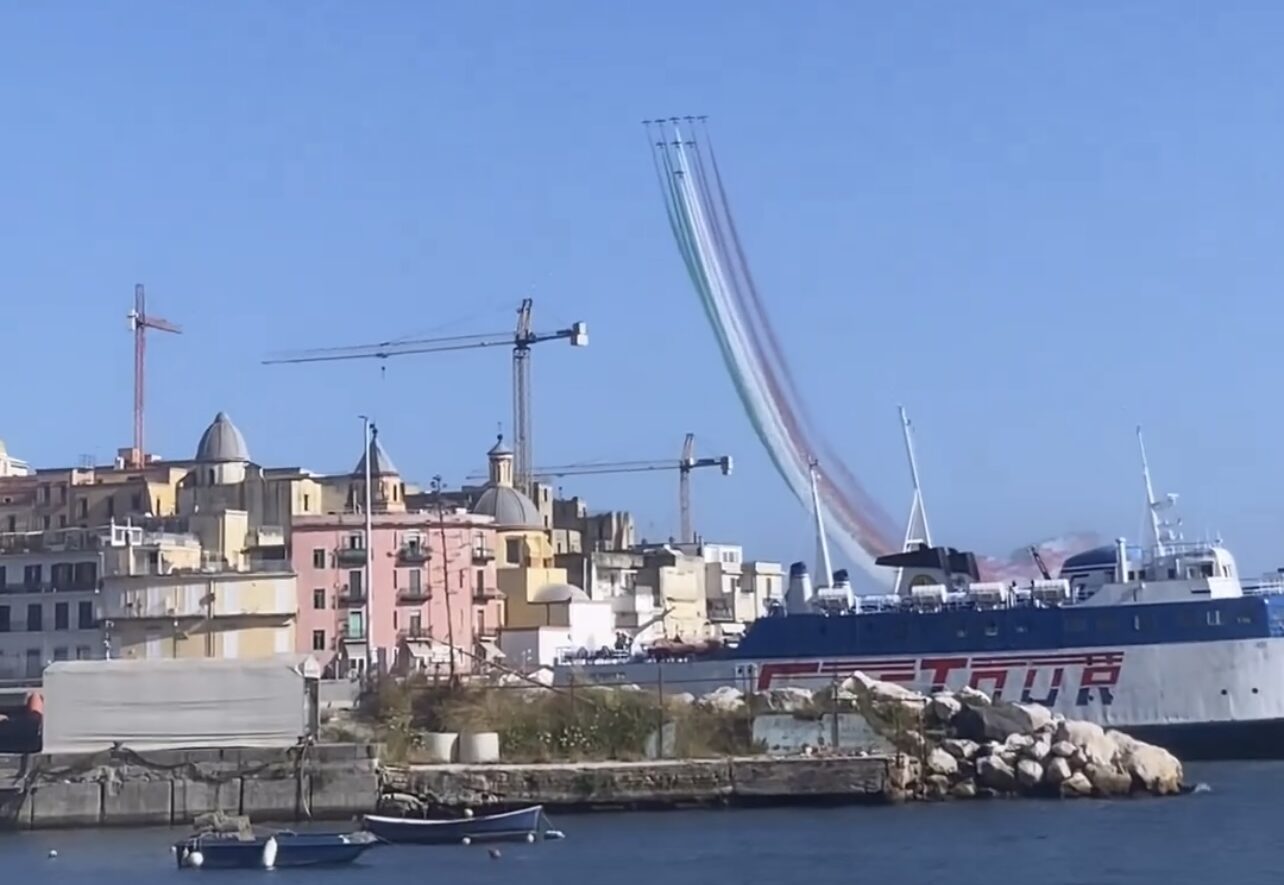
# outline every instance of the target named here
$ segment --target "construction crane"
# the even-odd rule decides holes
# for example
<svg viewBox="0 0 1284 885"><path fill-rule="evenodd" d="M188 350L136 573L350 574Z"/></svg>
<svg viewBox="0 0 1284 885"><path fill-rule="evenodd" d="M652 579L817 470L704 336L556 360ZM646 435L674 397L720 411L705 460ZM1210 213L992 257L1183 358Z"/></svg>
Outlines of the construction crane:
<svg viewBox="0 0 1284 885"><path fill-rule="evenodd" d="M600 474L615 474L677 470L679 474L680 535L683 543L695 543L695 536L692 523L690 476L692 469L719 467L723 476L731 474L733 463L730 455L696 458L694 450L695 439L694 434L686 434L680 459L667 459L590 463L543 467L533 470L533 476L541 479ZM472 474L468 478L473 480L486 478L486 474Z"/></svg>
<svg viewBox="0 0 1284 885"><path fill-rule="evenodd" d="M145 355L146 333L148 329L177 334L181 333L180 327L160 317L149 315L146 310L144 286L138 283L135 287L135 307L128 315L131 330L134 336L134 390L133 413L133 439L129 466L135 468L143 467L145 460L144 433L145 385Z"/></svg>
<svg viewBox="0 0 1284 885"><path fill-rule="evenodd" d="M437 338L412 338L366 345L285 352L263 360L263 364L305 363L361 359L381 359L414 354L442 352L507 345L512 345L513 370L514 477L516 486L530 495L532 458L530 348L537 343L556 340L568 340L573 347L588 346L587 323L577 322L567 328L545 333L532 331L533 300L526 297L518 308L515 332L456 336Z"/></svg>
<svg viewBox="0 0 1284 885"><path fill-rule="evenodd" d="M1037 546L1030 546L1029 551L1043 579L1047 580L1051 580L1051 574L1040 553Z"/></svg>

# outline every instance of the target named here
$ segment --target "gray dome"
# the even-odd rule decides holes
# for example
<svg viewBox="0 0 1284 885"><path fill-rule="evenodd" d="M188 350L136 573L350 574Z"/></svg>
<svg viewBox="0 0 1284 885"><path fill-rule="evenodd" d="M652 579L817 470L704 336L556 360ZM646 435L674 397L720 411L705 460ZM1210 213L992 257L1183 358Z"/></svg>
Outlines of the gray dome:
<svg viewBox="0 0 1284 885"><path fill-rule="evenodd" d="M498 528L542 529L543 525L539 510L529 497L512 487L500 485L487 488L478 499L472 510L474 514L493 517Z"/></svg>
<svg viewBox="0 0 1284 885"><path fill-rule="evenodd" d="M196 453L195 460L199 462L248 462L250 458L244 437L225 412L220 411L202 435Z"/></svg>
<svg viewBox="0 0 1284 885"><path fill-rule="evenodd" d="M353 476L364 476L367 457L370 458L372 476L399 476L399 472L379 441L377 429L373 429L371 440L367 454L362 456L353 472Z"/></svg>

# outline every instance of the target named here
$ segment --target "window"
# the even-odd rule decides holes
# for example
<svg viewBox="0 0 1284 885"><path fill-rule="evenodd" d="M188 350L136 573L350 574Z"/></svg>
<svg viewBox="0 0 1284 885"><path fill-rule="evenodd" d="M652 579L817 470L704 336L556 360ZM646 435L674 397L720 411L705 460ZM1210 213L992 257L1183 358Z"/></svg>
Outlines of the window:
<svg viewBox="0 0 1284 885"><path fill-rule="evenodd" d="M422 592L422 570L418 569L413 569L408 572L410 581L409 588L411 593L416 595Z"/></svg>
<svg viewBox="0 0 1284 885"><path fill-rule="evenodd" d="M422 620L420 612L411 612L409 619L409 635L416 636L422 635Z"/></svg>
<svg viewBox="0 0 1284 885"><path fill-rule="evenodd" d="M43 630L43 612L42 605L38 603L34 603L27 606L27 630L30 632L35 632Z"/></svg>
<svg viewBox="0 0 1284 885"><path fill-rule="evenodd" d="M51 527L51 518L48 514L42 517L42 526L44 530L49 530Z"/></svg>
<svg viewBox="0 0 1284 885"><path fill-rule="evenodd" d="M79 500L79 518L84 519L88 518L88 500L84 498Z"/></svg>
<svg viewBox="0 0 1284 885"><path fill-rule="evenodd" d="M10 621L10 608L6 605L2 605L0 608L0 632L10 632L11 628Z"/></svg>
<svg viewBox="0 0 1284 885"><path fill-rule="evenodd" d="M303 511L306 512L310 510L310 495L304 492L303 499Z"/></svg>
<svg viewBox="0 0 1284 885"><path fill-rule="evenodd" d="M357 550L364 549L364 537L362 533L352 533L347 538L347 545L348 549Z"/></svg>
<svg viewBox="0 0 1284 885"><path fill-rule="evenodd" d="M116 509L114 496L107 499L107 515L109 519L115 516Z"/></svg>
<svg viewBox="0 0 1284 885"><path fill-rule="evenodd" d="M7 531L12 533L16 531L16 517L12 515L7 517Z"/></svg>
<svg viewBox="0 0 1284 885"><path fill-rule="evenodd" d="M78 602L78 618L77 620L79 629L91 629L95 626L94 622L95 620L92 602L86 601Z"/></svg>
<svg viewBox="0 0 1284 885"><path fill-rule="evenodd" d="M326 551L322 548L313 548L312 562L314 568L322 569L326 567Z"/></svg>
<svg viewBox="0 0 1284 885"><path fill-rule="evenodd" d="M97 584L97 563L93 562L83 562L74 564L73 577L73 582L75 589L95 589Z"/></svg>
<svg viewBox="0 0 1284 885"><path fill-rule="evenodd" d="M1217 610L1211 610L1206 613L1206 621L1209 626L1219 626L1221 623L1221 613Z"/></svg>
<svg viewBox="0 0 1284 885"><path fill-rule="evenodd" d="M6 567L0 564L0 592L3 592L7 586Z"/></svg>
<svg viewBox="0 0 1284 885"><path fill-rule="evenodd" d="M317 610L324 610L326 607L326 592L324 588L317 588L313 590L313 608Z"/></svg>
<svg viewBox="0 0 1284 885"><path fill-rule="evenodd" d="M76 647L76 660L89 660L91 656L91 648L88 646L82 645Z"/></svg>
<svg viewBox="0 0 1284 885"><path fill-rule="evenodd" d="M474 592L479 594L485 591L485 570L481 569L477 569L475 572L475 579Z"/></svg>
<svg viewBox="0 0 1284 885"><path fill-rule="evenodd" d="M985 635L991 637L997 636L999 632L999 627L997 622L991 621L986 623Z"/></svg>
<svg viewBox="0 0 1284 885"><path fill-rule="evenodd" d="M522 565L522 544L521 539L515 538L511 538L506 541L507 562L511 565Z"/></svg>
<svg viewBox="0 0 1284 885"><path fill-rule="evenodd" d="M359 598L363 596L363 572L360 570L351 570L349 573L349 592L352 597Z"/></svg>
<svg viewBox="0 0 1284 885"><path fill-rule="evenodd" d="M138 493L134 493L131 497L131 509L135 512L141 511L142 507L142 496Z"/></svg>
<svg viewBox="0 0 1284 885"><path fill-rule="evenodd" d="M51 565L50 578L52 586L55 591L71 589L74 581L74 571L72 563L58 563Z"/></svg>
<svg viewBox="0 0 1284 885"><path fill-rule="evenodd" d="M23 583L26 588L33 589L37 589L41 583L43 576L43 567L39 564L24 566L24 579Z"/></svg>
<svg viewBox="0 0 1284 885"><path fill-rule="evenodd" d="M64 631L69 629L69 604L65 602L59 602L55 604L54 629Z"/></svg>
<svg viewBox="0 0 1284 885"><path fill-rule="evenodd" d="M59 504L66 504L68 497L68 488L65 484L59 486Z"/></svg>
<svg viewBox="0 0 1284 885"><path fill-rule="evenodd" d="M315 651L324 651L326 648L326 636L324 630L314 630L312 633L312 649Z"/></svg>
<svg viewBox="0 0 1284 885"><path fill-rule="evenodd" d="M60 514L58 518L59 520L59 528L66 528L68 523L67 516L64 514Z"/></svg>
<svg viewBox="0 0 1284 885"><path fill-rule="evenodd" d="M53 651L53 661L64 661L68 660L68 647L55 647Z"/></svg>

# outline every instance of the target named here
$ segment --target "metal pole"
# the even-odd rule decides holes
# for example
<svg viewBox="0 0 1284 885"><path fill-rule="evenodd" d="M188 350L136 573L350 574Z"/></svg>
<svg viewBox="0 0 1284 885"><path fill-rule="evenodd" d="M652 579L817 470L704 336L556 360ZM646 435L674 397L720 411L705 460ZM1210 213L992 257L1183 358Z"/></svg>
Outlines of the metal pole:
<svg viewBox="0 0 1284 885"><path fill-rule="evenodd" d="M368 684L374 679L374 650L371 617L372 609L371 602L373 590L372 583L372 538L373 534L372 517L372 453L374 434L378 432L369 417L362 415L364 448L364 481L365 485L364 500L364 538L365 554L363 570L365 595L363 600L364 636L366 647L366 676Z"/></svg>
<svg viewBox="0 0 1284 885"><path fill-rule="evenodd" d="M442 549L442 565L443 583L447 620L447 639L449 646L449 667L450 681L453 688L457 680L456 667L456 650L453 633L453 618L449 585L448 549L447 545L446 522L443 493L443 478L439 475L435 475L432 481L436 494L439 513L439 530Z"/></svg>

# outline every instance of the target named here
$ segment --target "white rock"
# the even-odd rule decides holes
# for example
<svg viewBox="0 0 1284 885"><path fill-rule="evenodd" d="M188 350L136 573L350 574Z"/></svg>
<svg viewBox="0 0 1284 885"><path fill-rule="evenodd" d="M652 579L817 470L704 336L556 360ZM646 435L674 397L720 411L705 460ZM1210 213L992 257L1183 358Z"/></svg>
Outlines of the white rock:
<svg viewBox="0 0 1284 885"><path fill-rule="evenodd" d="M1057 742L1068 741L1082 751L1086 764L1095 764L1099 766L1111 766L1118 752L1117 745L1105 735L1104 731L1099 725L1090 722L1074 720L1066 720L1058 725L1056 736Z"/></svg>
<svg viewBox="0 0 1284 885"><path fill-rule="evenodd" d="M992 705L992 700L989 695L973 687L967 686L956 692L955 696L963 705L971 707L986 707Z"/></svg>
<svg viewBox="0 0 1284 885"><path fill-rule="evenodd" d="M1068 741L1058 741L1051 745L1051 753L1056 756L1063 758L1071 758L1075 753L1075 748L1074 744Z"/></svg>
<svg viewBox="0 0 1284 885"><path fill-rule="evenodd" d="M1006 749L1021 752L1025 751L1034 745L1035 739L1030 735L1019 733L1013 733L1006 738L1004 745Z"/></svg>
<svg viewBox="0 0 1284 885"><path fill-rule="evenodd" d="M1072 796L1087 796L1092 794L1093 787L1091 782L1084 772L1080 771L1074 773L1061 784L1062 794Z"/></svg>
<svg viewBox="0 0 1284 885"><path fill-rule="evenodd" d="M1074 774L1066 757L1054 756L1046 763L1044 777L1046 782L1055 786L1067 782Z"/></svg>
<svg viewBox="0 0 1284 885"><path fill-rule="evenodd" d="M857 671L840 685L840 690L848 690L858 697L867 695L879 700L898 701L921 708L927 704L927 698L919 693L900 685L875 679L862 672Z"/></svg>
<svg viewBox="0 0 1284 885"><path fill-rule="evenodd" d="M1165 749L1140 741L1118 731L1110 731L1105 734L1119 748L1120 754L1117 764L1148 790L1160 795L1180 793L1183 774L1181 762Z"/></svg>
<svg viewBox="0 0 1284 885"><path fill-rule="evenodd" d="M1035 787L1042 781L1044 773L1043 768L1039 763L1031 759L1022 759L1018 763L1016 771L1018 782L1027 789Z"/></svg>
<svg viewBox="0 0 1284 885"><path fill-rule="evenodd" d="M1084 772L1097 793L1107 796L1120 796L1130 794L1132 786L1132 780L1131 775L1110 765L1103 765L1090 762Z"/></svg>
<svg viewBox="0 0 1284 885"><path fill-rule="evenodd" d="M962 710L962 703L951 694L942 692L932 696L929 707L929 713L938 723L947 724Z"/></svg>
<svg viewBox="0 0 1284 885"><path fill-rule="evenodd" d="M813 697L812 693L804 689L796 687L782 687L768 690L754 695L755 708L768 712L792 713L813 709Z"/></svg>
<svg viewBox="0 0 1284 885"><path fill-rule="evenodd" d="M977 762L977 778L982 785L1001 792L1011 792L1016 786L1016 773L1010 765L997 755L981 757Z"/></svg>
<svg viewBox="0 0 1284 885"><path fill-rule="evenodd" d="M1051 744L1045 739L1037 739L1024 751L1024 755L1028 758L1041 763L1051 754Z"/></svg>
<svg viewBox="0 0 1284 885"><path fill-rule="evenodd" d="M695 703L696 699L692 693L686 692L681 692L666 696L667 700L672 704L678 706L689 706Z"/></svg>
<svg viewBox="0 0 1284 885"><path fill-rule="evenodd" d="M975 784L971 779L958 782L952 787L950 792L955 798L964 799L974 798L977 794L977 789Z"/></svg>
<svg viewBox="0 0 1284 885"><path fill-rule="evenodd" d="M701 705L723 712L736 712L745 706L744 694L740 690L727 686L723 686L700 697Z"/></svg>
<svg viewBox="0 0 1284 885"><path fill-rule="evenodd" d="M996 702L989 705L974 706L969 704L952 723L958 736L977 740L988 739L1002 740L1013 734L1033 735L1041 729L1052 727L1051 713L1042 705Z"/></svg>
<svg viewBox="0 0 1284 885"><path fill-rule="evenodd" d="M953 776L958 772L958 760L944 749L937 748L930 751L927 757L926 764L928 770L936 775Z"/></svg>
<svg viewBox="0 0 1284 885"><path fill-rule="evenodd" d="M951 738L942 741L942 748L958 759L969 760L976 756L980 748L976 742L963 739Z"/></svg>

